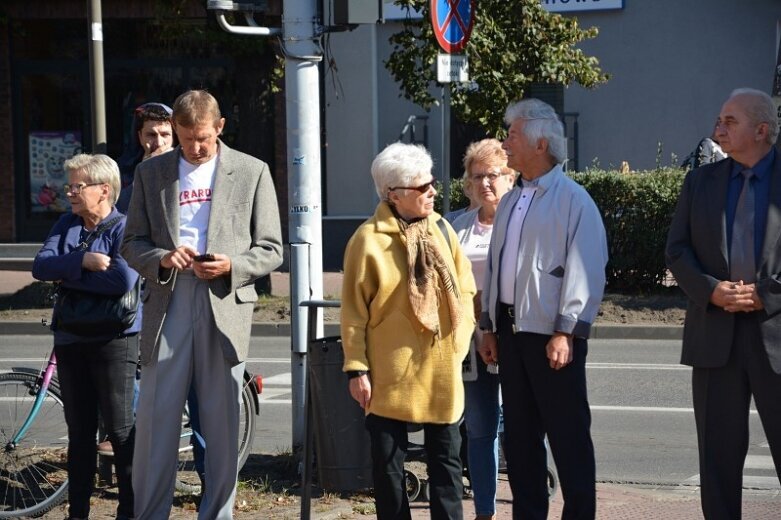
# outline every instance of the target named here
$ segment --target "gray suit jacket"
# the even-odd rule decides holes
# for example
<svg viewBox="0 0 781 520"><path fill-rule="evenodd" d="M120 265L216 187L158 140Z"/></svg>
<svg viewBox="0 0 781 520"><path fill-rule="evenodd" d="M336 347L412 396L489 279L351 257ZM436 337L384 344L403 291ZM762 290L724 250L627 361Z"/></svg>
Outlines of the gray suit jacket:
<svg viewBox="0 0 781 520"><path fill-rule="evenodd" d="M733 337L734 315L710 303L710 297L718 282L729 279L729 262L727 242L725 208L729 176L734 163L731 158L716 163L705 165L691 172L685 179L669 232L666 249L666 262L679 285L689 298L684 330L682 363L696 367L709 368L724 366L728 360ZM759 311L762 340L774 372L781 373L781 254L779 239L781 235L781 154L777 153L772 173L766 231L761 256L758 260L757 292L766 309Z"/></svg>
<svg viewBox="0 0 781 520"><path fill-rule="evenodd" d="M253 308L258 296L254 287L254 281L279 266L282 260L282 241L276 195L268 167L264 162L232 149L221 142L213 189L206 252L227 254L230 258L232 267L228 275L209 281L211 304L216 324L222 336L222 348L226 358L234 365L246 359L250 335ZM176 280L176 273L160 268L161 257L179 245L179 188L178 163L181 153L179 147L173 152L150 159L138 165L135 176L133 192L128 211L127 225L121 250L129 265L146 278L146 289L143 296L144 312L140 349L142 364L147 365L155 361L159 336Z"/></svg>

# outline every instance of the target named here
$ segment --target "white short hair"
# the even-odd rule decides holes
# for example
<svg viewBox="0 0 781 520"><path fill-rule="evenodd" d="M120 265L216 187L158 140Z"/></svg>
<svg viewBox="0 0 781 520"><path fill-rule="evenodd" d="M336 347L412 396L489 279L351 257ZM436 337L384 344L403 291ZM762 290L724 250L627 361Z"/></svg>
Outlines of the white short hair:
<svg viewBox="0 0 781 520"><path fill-rule="evenodd" d="M536 143L540 139L545 139L548 143L548 153L554 158L557 163L564 163L567 159L567 141L562 123L552 106L538 99L530 98L511 104L505 112L505 122L510 126L515 120L522 119L526 121L523 132L529 143Z"/></svg>
<svg viewBox="0 0 781 520"><path fill-rule="evenodd" d="M730 95L730 100L736 97L742 97L749 98L749 102L745 104L746 113L753 124L768 123L767 144L774 145L777 139L779 131L775 104L770 96L766 92L751 88L739 88L734 90Z"/></svg>
<svg viewBox="0 0 781 520"><path fill-rule="evenodd" d="M111 191L111 197L110 201L112 206L116 204L121 190L121 181L119 168L117 164L113 159L106 155L100 154L78 154L63 162L63 166L66 171L70 172L83 171L86 182L93 183L109 184Z"/></svg>
<svg viewBox="0 0 781 520"><path fill-rule="evenodd" d="M415 186L417 180L428 177L433 167L433 162L430 154L423 146L396 142L388 146L377 155L371 164L371 173L378 196L383 201L387 201L390 189L396 187Z"/></svg>

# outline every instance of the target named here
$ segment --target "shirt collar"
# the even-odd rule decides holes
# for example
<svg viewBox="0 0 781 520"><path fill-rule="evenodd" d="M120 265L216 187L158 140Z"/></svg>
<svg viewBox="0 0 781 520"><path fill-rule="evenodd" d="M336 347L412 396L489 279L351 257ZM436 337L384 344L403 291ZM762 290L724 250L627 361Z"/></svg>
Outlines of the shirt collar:
<svg viewBox="0 0 781 520"><path fill-rule="evenodd" d="M759 161L754 165L751 169L758 180L764 179L770 172L775 159L775 147L772 147L768 153ZM733 160L733 165L730 177L733 178L740 174L741 171L745 169L745 166Z"/></svg>
<svg viewBox="0 0 781 520"><path fill-rule="evenodd" d="M553 184L559 176L563 174L562 164L556 164L553 168L543 175L531 181L528 181L519 176L521 182L520 186L523 188L537 188L543 192L547 191Z"/></svg>

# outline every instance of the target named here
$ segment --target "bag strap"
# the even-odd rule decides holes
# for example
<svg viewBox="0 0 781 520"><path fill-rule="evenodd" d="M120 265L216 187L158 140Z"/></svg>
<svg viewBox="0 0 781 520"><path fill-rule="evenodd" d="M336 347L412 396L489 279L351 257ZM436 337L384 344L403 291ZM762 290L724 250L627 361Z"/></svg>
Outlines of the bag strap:
<svg viewBox="0 0 781 520"><path fill-rule="evenodd" d="M449 234L443 218L439 218L441 219L437 220L437 224L440 230L444 236L446 242L452 254L452 246L450 240Z"/></svg>
<svg viewBox="0 0 781 520"><path fill-rule="evenodd" d="M88 249L91 244L101 235L107 230L114 226L117 222L121 221L125 217L122 215L118 215L113 218L103 222L83 241L79 245L79 250L84 250Z"/></svg>

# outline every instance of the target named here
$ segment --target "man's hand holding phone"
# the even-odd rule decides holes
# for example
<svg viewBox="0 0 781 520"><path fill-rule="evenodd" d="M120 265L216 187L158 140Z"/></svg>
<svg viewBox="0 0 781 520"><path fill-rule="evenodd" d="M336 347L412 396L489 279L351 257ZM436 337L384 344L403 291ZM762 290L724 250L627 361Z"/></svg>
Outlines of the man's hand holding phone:
<svg viewBox="0 0 781 520"><path fill-rule="evenodd" d="M207 253L194 256L192 266L195 274L199 279L209 280L230 273L231 267L231 263L230 259L227 255L215 253Z"/></svg>

